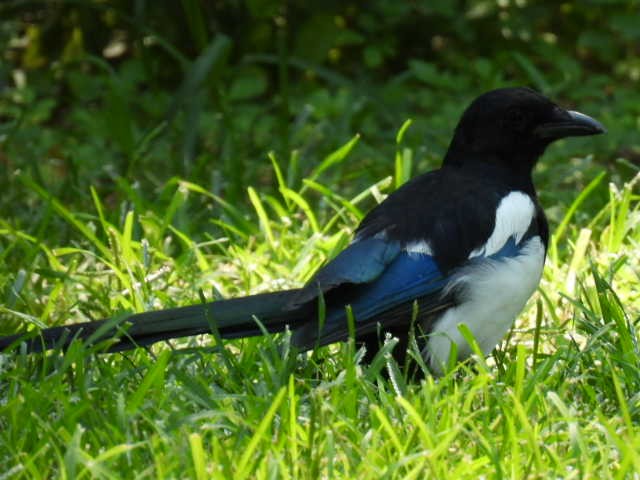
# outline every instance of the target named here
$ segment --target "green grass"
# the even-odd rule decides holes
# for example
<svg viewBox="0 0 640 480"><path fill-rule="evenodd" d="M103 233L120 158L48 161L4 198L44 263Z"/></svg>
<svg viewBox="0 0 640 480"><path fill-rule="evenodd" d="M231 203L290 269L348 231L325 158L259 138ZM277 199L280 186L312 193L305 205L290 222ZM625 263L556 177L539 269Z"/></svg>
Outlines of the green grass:
<svg viewBox="0 0 640 480"><path fill-rule="evenodd" d="M27 356L19 350L0 359L0 478L516 478L633 478L640 470L640 357L636 337L640 308L638 285L640 266L640 199L634 188L639 179L609 187L601 176L569 206L561 208L566 218L557 222L541 289L494 356L459 365L442 378L408 383L388 355L381 354L371 365L363 365L352 343L328 346L309 355L294 357L287 348L287 336L245 339L218 345L208 336L154 346L151 350L105 355L75 344L69 351ZM4 219L0 226L4 258L21 267L7 275L1 330L4 334L24 328L107 316L119 311L134 311L198 302L202 297L235 296L299 285L349 241L351 231L370 203L381 200L395 182L389 177L348 199L323 183L323 174L347 160L356 139L326 157L296 189L278 159L271 156L278 192L265 194L250 186L245 205L230 205L199 185L176 179L163 186L152 200L137 194L134 186L122 182L120 189L128 195L120 208L108 208L95 190L90 191L94 204L71 209L45 191L34 180L22 175L22 186L38 198L44 212L27 231ZM401 133L395 169L397 179L408 179L413 151L401 148ZM596 212L583 211L590 197L603 198ZM50 233L52 224L71 227L64 237ZM204 208L209 217L206 221L190 216L194 208Z"/></svg>
<svg viewBox="0 0 640 480"><path fill-rule="evenodd" d="M638 478L640 459L640 356L636 338L640 316L640 207L638 165L640 146L637 40L640 36L634 1L593 2L581 9L562 2L465 2L464 14L450 2L372 2L282 7L281 2L208 2L10 1L0 5L0 144L0 335L53 325L298 286L345 246L362 215L410 177L438 165L463 106L480 92L506 85L532 85L565 105L595 116L608 127L608 135L554 144L536 170L535 180L554 232L540 289L505 340L489 358L458 365L442 378L409 383L387 355L392 339L369 366L351 343L333 345L297 358L287 350L286 335L238 340L219 345L209 336L160 344L151 349L104 356L77 344L64 353L0 355L0 480L54 478L471 478ZM104 55L105 42L127 47L116 59Z"/></svg>

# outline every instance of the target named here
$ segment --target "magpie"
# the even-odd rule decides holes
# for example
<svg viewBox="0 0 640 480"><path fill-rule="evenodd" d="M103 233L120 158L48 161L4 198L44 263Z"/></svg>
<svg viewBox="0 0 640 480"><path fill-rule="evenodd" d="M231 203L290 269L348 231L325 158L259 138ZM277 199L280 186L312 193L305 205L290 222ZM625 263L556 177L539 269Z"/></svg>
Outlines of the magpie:
<svg viewBox="0 0 640 480"><path fill-rule="evenodd" d="M415 334L426 364L434 374L441 374L448 363L468 357L472 352L458 326L465 323L485 355L489 354L509 329L540 281L550 232L532 180L532 169L547 147L560 138L605 133L605 128L596 120L579 112L566 110L531 88L517 87L492 90L476 98L463 113L440 168L421 175L403 185L372 210L357 227L353 241L301 288L131 315L127 318L96 321L48 328L35 334L0 337L0 352L25 341L27 351L38 352L52 348L66 348L76 338L91 343L111 339L107 351L121 351L168 339L217 331L221 338L230 339L291 330L293 344L301 351L349 339L351 319L356 341L365 344L371 353L380 345L380 332L388 332L400 340L395 349L398 358L405 356L410 332Z"/></svg>

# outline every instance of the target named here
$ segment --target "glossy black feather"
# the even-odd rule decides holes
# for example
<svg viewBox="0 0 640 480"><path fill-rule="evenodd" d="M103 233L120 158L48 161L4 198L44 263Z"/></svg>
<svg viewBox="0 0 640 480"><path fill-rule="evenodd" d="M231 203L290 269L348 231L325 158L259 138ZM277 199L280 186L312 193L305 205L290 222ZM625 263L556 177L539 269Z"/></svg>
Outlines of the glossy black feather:
<svg viewBox="0 0 640 480"><path fill-rule="evenodd" d="M363 314L357 320L356 332L359 341L368 344L372 356L379 339L379 331L388 331L400 337L400 348L395 351L399 358L404 357L410 325L415 315L427 335L436 319L459 301L455 289L444 288L457 271L473 262L481 262L484 257L469 259L470 253L485 245L495 228L496 211L502 199L513 191L528 195L535 206L535 215L522 241L539 235L546 249L549 227L537 199L531 176L532 169L548 145L558 138L601 133L605 130L597 121L576 112L565 111L535 91L525 88L506 88L492 91L478 97L463 113L440 169L421 175L404 185L371 211L356 230L356 240L313 278L304 288L134 315L126 318L126 324L115 319L46 329L26 344L30 351L67 346L73 337L95 342L119 336L110 347L112 352L171 338L208 332L214 326L223 338L235 338L261 334L256 317L269 332L279 332L290 326L299 346L306 348L346 339L348 335L345 306L355 304ZM419 264L406 263L408 253L402 250L416 242L424 242L428 247L417 260L425 270L407 274L416 278L403 278L400 266L410 272ZM319 329L317 308L320 293L326 303L327 317L331 323L326 330ZM0 337L0 351L15 343L20 336ZM406 282L407 289L399 288L397 281ZM380 294L387 284L389 297ZM515 242L513 255L518 255Z"/></svg>
<svg viewBox="0 0 640 480"><path fill-rule="evenodd" d="M435 171L420 175L403 186L370 212L361 223L355 234L360 237L369 237L384 231L389 240L397 241L404 245L417 241L428 240L436 261L443 273L447 273L465 262L472 251L485 243L495 227L495 213L501 199L513 190L508 178L502 177L494 166L488 166L485 175L478 175L474 170L447 166ZM535 228L542 233L546 245L547 239L547 223L542 208L537 208L538 218Z"/></svg>

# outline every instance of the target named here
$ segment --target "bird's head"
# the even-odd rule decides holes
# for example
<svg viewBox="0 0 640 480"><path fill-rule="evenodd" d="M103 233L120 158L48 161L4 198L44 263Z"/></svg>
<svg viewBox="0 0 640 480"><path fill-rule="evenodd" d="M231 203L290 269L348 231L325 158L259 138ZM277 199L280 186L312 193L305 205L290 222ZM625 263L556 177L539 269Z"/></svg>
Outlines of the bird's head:
<svg viewBox="0 0 640 480"><path fill-rule="evenodd" d="M563 109L544 96L529 88L518 87L497 89L486 93L474 100L464 113L456 129L455 134L445 160L445 164L464 164L468 162L487 161L506 165L517 170L530 171L547 146L554 141L565 137L595 135L606 132L604 126L594 119L581 113Z"/></svg>

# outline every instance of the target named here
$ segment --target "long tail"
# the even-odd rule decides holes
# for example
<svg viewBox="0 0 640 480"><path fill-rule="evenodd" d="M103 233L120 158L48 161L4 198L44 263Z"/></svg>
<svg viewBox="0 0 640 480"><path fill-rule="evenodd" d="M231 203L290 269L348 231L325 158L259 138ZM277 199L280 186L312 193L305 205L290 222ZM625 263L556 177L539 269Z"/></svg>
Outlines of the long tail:
<svg viewBox="0 0 640 480"><path fill-rule="evenodd" d="M125 317L74 324L44 329L36 336L14 335L0 338L0 353L23 338L29 352L40 352L48 349L68 347L74 339L80 339L91 345L112 338L116 339L106 351L114 352L131 349L164 340L207 333L216 327L222 338L230 339L260 335L262 331L256 319L271 333L283 331L287 325L310 318L305 307L290 308L291 301L300 291L294 289L202 304L141 313Z"/></svg>

